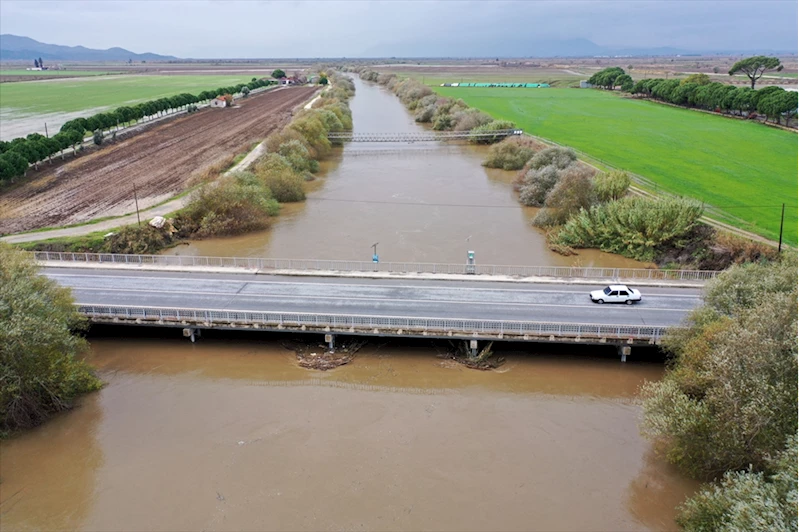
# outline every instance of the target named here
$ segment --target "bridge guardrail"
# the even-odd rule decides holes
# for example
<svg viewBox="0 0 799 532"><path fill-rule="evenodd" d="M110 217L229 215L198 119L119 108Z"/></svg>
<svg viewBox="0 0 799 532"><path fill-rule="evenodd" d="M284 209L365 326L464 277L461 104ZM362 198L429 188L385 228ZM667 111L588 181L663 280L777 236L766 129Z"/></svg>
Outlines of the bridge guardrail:
<svg viewBox="0 0 799 532"><path fill-rule="evenodd" d="M351 328L355 332L376 332L382 330L401 330L410 335L424 332L443 335L451 332L466 335L482 334L523 336L527 335L563 338L608 339L657 341L666 333L667 327L628 325L607 325L547 322L528 322L504 320L452 319L436 318L300 313L293 313L176 308L113 306L76 305L81 313L91 318L138 320L179 325L183 323L208 327L229 327L253 325L279 327Z"/></svg>
<svg viewBox="0 0 799 532"><path fill-rule="evenodd" d="M495 138L519 135L523 135L523 131L518 129L507 129L487 132L461 131L444 131L440 132L432 131L428 131L393 133L387 132L363 133L358 133L350 131L332 132L328 134L327 138L331 140L346 140L358 142L407 142L434 141L451 139L472 138Z"/></svg>
<svg viewBox="0 0 799 532"><path fill-rule="evenodd" d="M33 255L36 261L47 262L148 265L171 267L207 267L238 268L265 271L284 271L288 270L313 271L406 273L500 275L519 277L546 277L628 281L643 280L687 281L704 281L715 278L721 272L705 270L671 270L620 268L540 266L501 265L404 262L384 262L306 259L278 259L254 257L221 257L166 255L138 255L34 251Z"/></svg>

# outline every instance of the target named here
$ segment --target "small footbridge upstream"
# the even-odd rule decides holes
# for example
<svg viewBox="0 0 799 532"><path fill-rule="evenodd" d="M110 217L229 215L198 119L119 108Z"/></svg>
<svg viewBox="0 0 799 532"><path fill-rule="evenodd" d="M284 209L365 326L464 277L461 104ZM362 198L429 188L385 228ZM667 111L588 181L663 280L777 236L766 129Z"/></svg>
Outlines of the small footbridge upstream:
<svg viewBox="0 0 799 532"><path fill-rule="evenodd" d="M372 263L368 262L287 259L34 252L46 276L71 289L79 309L92 323L183 328L183 335L193 338L203 329L240 329L324 334L331 345L336 334L352 335L445 338L471 341L475 349L478 341L520 341L617 345L624 360L633 345L657 345L669 327L676 326L701 302L701 287L719 272L602 268L584 268L421 263ZM632 283L642 291L644 300L634 305L596 305L590 301L588 291L613 283Z"/></svg>
<svg viewBox="0 0 799 532"><path fill-rule="evenodd" d="M508 129L487 132L483 131L429 131L394 133L366 133L344 132L332 132L327 135L330 141L348 142L381 143L399 143L432 142L450 140L481 140L493 142L511 136L519 136L523 134L523 130L515 129Z"/></svg>

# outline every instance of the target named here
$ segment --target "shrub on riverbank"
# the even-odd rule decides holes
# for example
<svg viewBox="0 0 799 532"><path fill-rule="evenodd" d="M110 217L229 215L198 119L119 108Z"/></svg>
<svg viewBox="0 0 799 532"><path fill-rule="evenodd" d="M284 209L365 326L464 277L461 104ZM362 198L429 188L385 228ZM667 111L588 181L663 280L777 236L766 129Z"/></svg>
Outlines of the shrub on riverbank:
<svg viewBox="0 0 799 532"><path fill-rule="evenodd" d="M80 359L88 347L87 342L72 332L82 326L83 320L76 310L69 290L58 286L55 282L39 274L33 261L27 254L0 242L0 437L14 430L36 426L53 414L71 407L74 400L79 395L99 389L101 385L90 366Z"/></svg>
<svg viewBox="0 0 799 532"><path fill-rule="evenodd" d="M264 184L276 200L282 203L303 201L305 198L305 194L303 186L304 182L302 176L293 171L279 170L273 170L258 174Z"/></svg>
<svg viewBox="0 0 799 532"><path fill-rule="evenodd" d="M593 206L588 210L583 210L568 220L552 241L557 244L574 248L597 248L605 251L648 262L653 261L662 251L672 248L680 248L684 246L691 231L698 224L703 212L702 204L690 200L666 198L660 199L652 199L640 197L628 197L617 201Z"/></svg>
<svg viewBox="0 0 799 532"><path fill-rule="evenodd" d="M505 130L513 129L516 125L512 122L503 120L493 120L493 121L472 129L472 132L484 135ZM477 144L492 144L500 141L506 137L503 135L491 135L487 136L473 137L469 139L469 142Z"/></svg>
<svg viewBox="0 0 799 532"><path fill-rule="evenodd" d="M539 148L539 143L529 137L517 136L513 136L491 146L487 156L482 165L491 168L498 168L506 170L520 170L533 156Z"/></svg>
<svg viewBox="0 0 799 532"><path fill-rule="evenodd" d="M203 238L237 234L266 228L269 224L269 218L278 214L279 206L263 179L249 172L242 172L221 178L214 186L204 187L195 192L189 204L180 211L175 218L174 225L181 238Z"/></svg>
<svg viewBox="0 0 799 532"><path fill-rule="evenodd" d="M796 530L796 468L797 400L797 256L792 252L773 262L735 266L705 286L704 306L694 310L682 327L669 332L662 345L675 358L663 381L646 383L642 389L644 400L643 432L663 450L667 459L692 476L704 479L726 474L721 484L702 491L683 506L679 522L692 530Z"/></svg>
<svg viewBox="0 0 799 532"><path fill-rule="evenodd" d="M629 190L631 184L631 180L628 174L622 171L612 171L605 173L601 173L595 176L593 182L597 201L602 202L616 201L626 196Z"/></svg>

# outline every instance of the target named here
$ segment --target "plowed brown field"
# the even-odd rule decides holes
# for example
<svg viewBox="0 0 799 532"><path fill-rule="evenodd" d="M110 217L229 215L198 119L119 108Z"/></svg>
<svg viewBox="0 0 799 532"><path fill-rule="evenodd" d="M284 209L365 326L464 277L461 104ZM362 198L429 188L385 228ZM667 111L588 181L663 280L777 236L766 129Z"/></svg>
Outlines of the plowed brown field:
<svg viewBox="0 0 799 532"><path fill-rule="evenodd" d="M147 131L72 161L53 167L46 165L30 180L0 195L0 233L14 233L43 227L79 223L103 216L118 215L131 211L134 183L137 188L140 208L151 206L183 190L192 173L263 138L289 121L293 108L309 98L317 88L311 87L297 87L270 91L238 101L236 107L219 109L209 108L156 125Z"/></svg>

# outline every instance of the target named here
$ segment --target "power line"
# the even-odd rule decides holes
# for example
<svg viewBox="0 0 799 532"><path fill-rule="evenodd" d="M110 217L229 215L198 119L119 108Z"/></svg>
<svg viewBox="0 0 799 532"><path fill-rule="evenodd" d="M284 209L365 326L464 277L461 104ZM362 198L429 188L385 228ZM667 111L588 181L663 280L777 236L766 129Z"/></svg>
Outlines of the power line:
<svg viewBox="0 0 799 532"><path fill-rule="evenodd" d="M308 197L307 201L322 201L352 203L380 204L395 205L423 206L440 207L456 207L479 208L496 208L519 209L523 208L523 205L496 205L474 204L458 204L436 203L407 202L399 201L366 200L320 197ZM781 208L783 204L771 205L751 205L721 206L706 204L707 206L719 209L744 209L767 208ZM796 208L796 206L786 205L786 207L792 208Z"/></svg>
<svg viewBox="0 0 799 532"><path fill-rule="evenodd" d="M318 201L343 202L350 203L384 204L393 205L427 206L438 207L458 207L481 208L495 208L520 209L524 206L520 205L492 205L470 204L456 204L434 203L405 202L399 201L362 200L329 198L321 197L308 197L307 200Z"/></svg>

